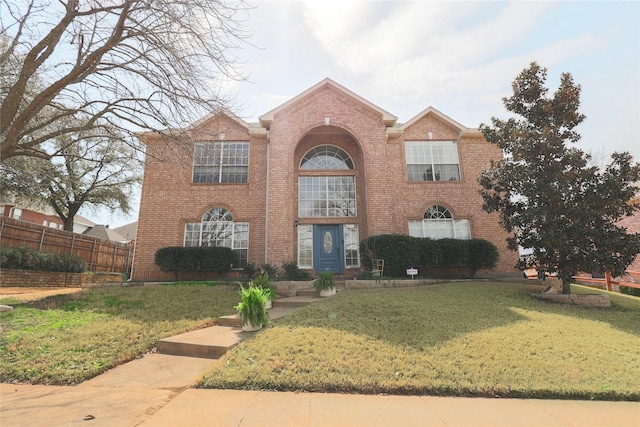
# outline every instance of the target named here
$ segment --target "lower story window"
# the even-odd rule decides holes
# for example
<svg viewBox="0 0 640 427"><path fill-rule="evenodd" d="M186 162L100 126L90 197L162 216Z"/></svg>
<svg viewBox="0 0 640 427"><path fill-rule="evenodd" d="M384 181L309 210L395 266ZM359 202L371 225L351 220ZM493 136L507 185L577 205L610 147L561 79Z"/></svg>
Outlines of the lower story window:
<svg viewBox="0 0 640 427"><path fill-rule="evenodd" d="M359 239L358 226L353 224L345 224L344 227L344 232L345 268L355 268L359 267Z"/></svg>
<svg viewBox="0 0 640 427"><path fill-rule="evenodd" d="M409 236L425 238L426 237L434 239L451 238L467 240L471 238L470 227L470 223L468 219L455 219L448 208L435 205L426 210L422 220L409 220Z"/></svg>
<svg viewBox="0 0 640 427"><path fill-rule="evenodd" d="M228 247L233 250L235 257L233 268L242 268L247 265L248 257L249 223L233 222L230 213L220 208L215 208L204 214L203 221L196 223L185 223L185 231L184 246L204 246Z"/></svg>

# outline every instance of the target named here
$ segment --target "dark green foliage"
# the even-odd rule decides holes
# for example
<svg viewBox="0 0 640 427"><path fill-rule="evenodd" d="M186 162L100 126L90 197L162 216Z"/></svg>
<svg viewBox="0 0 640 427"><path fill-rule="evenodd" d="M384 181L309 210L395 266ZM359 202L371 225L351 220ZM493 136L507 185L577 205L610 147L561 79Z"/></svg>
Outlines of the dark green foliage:
<svg viewBox="0 0 640 427"><path fill-rule="evenodd" d="M307 272L299 269L296 261L289 262L283 263L283 268L286 280L297 281L307 281L311 279L311 275Z"/></svg>
<svg viewBox="0 0 640 427"><path fill-rule="evenodd" d="M571 73L562 74L559 88L551 98L547 97L546 70L533 62L528 69L523 70L513 83L513 96L503 99L505 107L514 117L504 120L492 118L490 126L482 124L480 129L487 141L494 144L505 153L505 160L492 163L491 169L482 173L480 180L483 209L489 213L496 212L500 215L500 225L513 236L507 240L510 249L529 248L534 252L532 257L522 258L518 266L521 270L532 266L544 272L556 272L563 283L563 293L569 293L571 277L581 271L611 271L613 276L620 276L640 251L640 233L629 234L626 229L618 224L621 219L632 216L639 207L628 202L636 195L638 188L634 183L640 181L640 164L634 163L629 153L614 153L609 164L602 168L588 164L592 157L567 143L576 143L581 136L574 130L586 117L578 112L581 87L574 84Z"/></svg>
<svg viewBox="0 0 640 427"><path fill-rule="evenodd" d="M248 263L243 269L242 273L246 278L251 279L258 273L258 269L256 268L255 264L251 263Z"/></svg>
<svg viewBox="0 0 640 427"><path fill-rule="evenodd" d="M162 271L168 271L173 272L177 275L181 272L209 271L222 274L230 270L234 259L233 251L229 248L225 247L164 247L155 252L155 263L159 266Z"/></svg>
<svg viewBox="0 0 640 427"><path fill-rule="evenodd" d="M276 279L277 273L278 268L268 263L265 263L260 266L261 270L260 273L264 275L265 274L271 279Z"/></svg>
<svg viewBox="0 0 640 427"><path fill-rule="evenodd" d="M423 269L432 267L443 269L461 267L467 269L472 276L479 269L490 269L496 266L499 256L497 248L492 243L482 239L461 240L457 239L439 239L419 238L403 235L379 235L366 238L360 244L363 266L370 271L372 267L372 258L385 260L384 275L391 277L405 277L407 268L414 267L419 268L421 274L426 273Z"/></svg>
<svg viewBox="0 0 640 427"><path fill-rule="evenodd" d="M447 267L465 267L468 265L469 257L469 251L470 241L448 238L436 240L436 242L439 247L439 259L438 266Z"/></svg>
<svg viewBox="0 0 640 427"><path fill-rule="evenodd" d="M468 266L471 270L473 276L478 269L491 269L495 266L499 258L499 253L497 247L492 243L483 239L470 239L468 246Z"/></svg>
<svg viewBox="0 0 640 427"><path fill-rule="evenodd" d="M620 293L640 297L640 288L636 288L627 286L619 286Z"/></svg>
<svg viewBox="0 0 640 427"><path fill-rule="evenodd" d="M372 267L372 259L382 259L385 261L384 272L384 276L401 277L406 276L406 269L410 267L416 267L421 264L423 252L421 246L421 239L403 235L386 234L382 235L371 236L361 241L360 246L360 250L363 266L371 271Z"/></svg>
<svg viewBox="0 0 640 427"><path fill-rule="evenodd" d="M0 267L10 269L37 270L43 271L72 272L79 273L86 270L86 264L84 260L76 256L66 255L59 255L51 253L42 253L28 247L10 248L4 247L0 249Z"/></svg>

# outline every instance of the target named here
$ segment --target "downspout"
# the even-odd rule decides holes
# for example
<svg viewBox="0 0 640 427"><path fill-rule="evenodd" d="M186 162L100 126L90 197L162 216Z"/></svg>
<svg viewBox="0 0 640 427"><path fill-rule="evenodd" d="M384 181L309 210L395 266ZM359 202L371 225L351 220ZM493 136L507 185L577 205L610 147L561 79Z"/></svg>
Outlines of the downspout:
<svg viewBox="0 0 640 427"><path fill-rule="evenodd" d="M269 221L269 211L270 171L270 131L267 127L267 136L266 141L267 141L266 164L266 180L265 203L265 225L264 248L264 264L268 263L268 243Z"/></svg>

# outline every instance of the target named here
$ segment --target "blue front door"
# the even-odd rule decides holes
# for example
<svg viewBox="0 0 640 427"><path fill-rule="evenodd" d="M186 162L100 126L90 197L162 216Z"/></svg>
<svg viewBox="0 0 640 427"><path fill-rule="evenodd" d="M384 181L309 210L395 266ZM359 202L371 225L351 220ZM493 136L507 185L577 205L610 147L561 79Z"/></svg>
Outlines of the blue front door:
<svg viewBox="0 0 640 427"><path fill-rule="evenodd" d="M314 225L314 234L313 238L314 250L314 264L315 270L320 272L325 271L330 271L336 274L342 274L343 270L343 262L342 225Z"/></svg>

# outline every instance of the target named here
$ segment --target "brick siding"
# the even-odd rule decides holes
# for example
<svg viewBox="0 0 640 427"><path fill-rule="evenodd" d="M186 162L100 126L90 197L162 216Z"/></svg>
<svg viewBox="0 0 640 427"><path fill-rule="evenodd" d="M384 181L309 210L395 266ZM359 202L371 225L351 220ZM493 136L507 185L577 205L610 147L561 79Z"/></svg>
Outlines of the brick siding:
<svg viewBox="0 0 640 427"><path fill-rule="evenodd" d="M297 259L297 234L293 224L344 223L358 223L360 238L385 233L408 234L408 221L421 219L428 206L439 204L448 207L456 218L469 218L472 236L489 240L499 247L500 257L496 272L512 273L518 254L506 249L506 235L497 222L497 216L486 214L482 209L477 180L481 171L489 167L491 159L501 159L501 152L476 133L462 134L461 129L438 115L429 112L413 121L397 136L388 137L387 128L380 110L350 95L335 84L325 83L274 113L267 136L256 136L241 123L222 112L197 125L197 133L193 133L192 140L218 140L222 132L226 141L250 141L249 180L247 184L191 184L193 146L175 147L171 153L163 156L147 156L143 183L133 275L134 280L171 279L174 275L161 272L154 263L154 253L161 247L183 245L185 222L199 222L205 212L214 207L224 207L232 213L234 221L250 223L248 262L259 264L266 262L278 266ZM298 181L300 160L310 148L324 144L339 146L354 160L355 170L347 173L355 174L357 190L357 218L298 218ZM404 141L415 139L426 140L430 131L434 140L457 140L462 180L455 182L408 182L404 154ZM145 141L151 153L160 153L166 145L160 136L146 136ZM267 173L267 151L270 165Z"/></svg>

